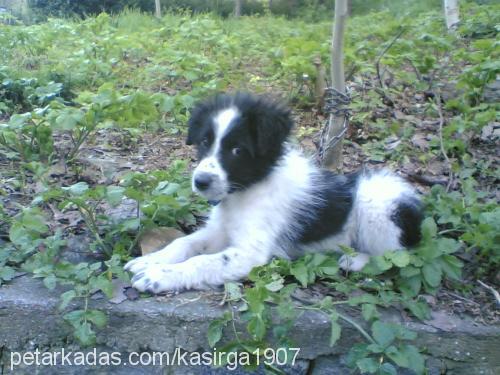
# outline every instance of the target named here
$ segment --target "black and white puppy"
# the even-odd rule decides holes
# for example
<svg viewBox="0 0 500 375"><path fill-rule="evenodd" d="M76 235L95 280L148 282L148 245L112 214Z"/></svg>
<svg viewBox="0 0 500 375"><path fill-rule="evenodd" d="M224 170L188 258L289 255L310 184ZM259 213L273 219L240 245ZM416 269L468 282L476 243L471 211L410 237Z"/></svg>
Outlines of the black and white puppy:
<svg viewBox="0 0 500 375"><path fill-rule="evenodd" d="M130 261L124 268L135 274L131 281L136 289L157 293L170 290L202 289L245 278L253 267L268 263L274 256L292 259L309 251L339 251L339 245L351 246L359 252L353 257L343 256L340 260L341 268L359 271L367 262L370 255L379 255L388 250L396 250L416 244L419 239L422 216L419 199L413 188L401 178L387 171L338 175L319 169L286 142L293 123L288 109L267 99L244 94L231 95L220 95L200 104L194 109L189 124L187 143L197 145L200 162L194 171L192 181L193 189L215 205L205 226L192 234L176 240L162 250Z"/></svg>

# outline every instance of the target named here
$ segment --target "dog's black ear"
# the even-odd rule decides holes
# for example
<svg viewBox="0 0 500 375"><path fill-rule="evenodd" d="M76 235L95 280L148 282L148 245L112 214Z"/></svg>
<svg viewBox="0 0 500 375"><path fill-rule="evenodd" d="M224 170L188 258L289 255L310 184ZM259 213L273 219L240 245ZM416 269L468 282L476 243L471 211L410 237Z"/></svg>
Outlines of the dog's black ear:
<svg viewBox="0 0 500 375"><path fill-rule="evenodd" d="M203 127L204 129L204 116L206 108L206 103L201 103L197 104L191 113L190 118L188 122L188 133L186 141L186 144L189 145L197 144L201 142Z"/></svg>
<svg viewBox="0 0 500 375"><path fill-rule="evenodd" d="M255 107L249 111L247 116L253 130L256 141L256 150L259 155L277 154L281 151L283 143L288 136L293 126L293 122L290 110L280 103L274 102L264 98L259 98L255 104Z"/></svg>

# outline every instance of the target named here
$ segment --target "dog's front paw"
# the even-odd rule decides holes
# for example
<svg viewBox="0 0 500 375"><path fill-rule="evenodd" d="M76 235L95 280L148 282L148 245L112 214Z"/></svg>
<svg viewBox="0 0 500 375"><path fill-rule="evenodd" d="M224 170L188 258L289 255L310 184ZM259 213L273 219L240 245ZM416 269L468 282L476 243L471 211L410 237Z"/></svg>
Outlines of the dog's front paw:
<svg viewBox="0 0 500 375"><path fill-rule="evenodd" d="M159 293L169 291L179 291L190 288L190 275L188 270L179 265L151 264L142 269L134 275L131 281L133 287L141 291L148 291L156 294Z"/></svg>
<svg viewBox="0 0 500 375"><path fill-rule="evenodd" d="M133 259L127 263L124 267L125 270L137 273L143 270L147 267L154 265L163 264L174 264L180 262L184 260L183 249L178 246L171 245L163 249L134 259Z"/></svg>
<svg viewBox="0 0 500 375"><path fill-rule="evenodd" d="M354 271L356 272L361 270L369 261L369 254L359 253L355 255L351 256L346 254L340 257L339 261L339 265L343 270L348 271Z"/></svg>

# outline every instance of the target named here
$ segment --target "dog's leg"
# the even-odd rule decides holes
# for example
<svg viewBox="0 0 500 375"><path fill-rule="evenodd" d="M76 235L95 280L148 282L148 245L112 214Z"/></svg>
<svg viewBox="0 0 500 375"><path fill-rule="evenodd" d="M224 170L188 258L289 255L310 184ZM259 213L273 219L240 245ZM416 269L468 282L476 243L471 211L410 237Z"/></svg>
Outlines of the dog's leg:
<svg viewBox="0 0 500 375"><path fill-rule="evenodd" d="M159 293L165 291L174 291L188 289L206 289L212 287L221 285L228 281L235 281L246 277L253 267L265 264L270 260L271 254L264 254L260 251L230 247L223 251L215 254L210 254L195 256L181 263L171 264L162 263L152 264L136 274L132 280L133 285L137 290Z"/></svg>
<svg viewBox="0 0 500 375"><path fill-rule="evenodd" d="M196 255L218 252L224 249L227 245L227 239L224 231L220 229L214 228L214 223L208 222L207 226L187 236L176 239L170 244L163 249L147 255L136 258L128 262L125 266L125 270L137 273L148 267L157 264L172 264L182 262Z"/></svg>

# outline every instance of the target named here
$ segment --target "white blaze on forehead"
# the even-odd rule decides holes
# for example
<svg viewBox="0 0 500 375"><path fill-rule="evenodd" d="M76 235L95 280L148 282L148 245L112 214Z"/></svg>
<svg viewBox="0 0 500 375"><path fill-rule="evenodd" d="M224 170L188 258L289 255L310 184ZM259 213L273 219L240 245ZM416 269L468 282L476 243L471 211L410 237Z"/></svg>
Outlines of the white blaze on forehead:
<svg viewBox="0 0 500 375"><path fill-rule="evenodd" d="M239 115L239 111L235 107L231 107L220 112L214 117L214 123L215 127L214 132L215 132L214 151L216 152L219 147L221 141L224 136L227 132L230 125L235 118Z"/></svg>

